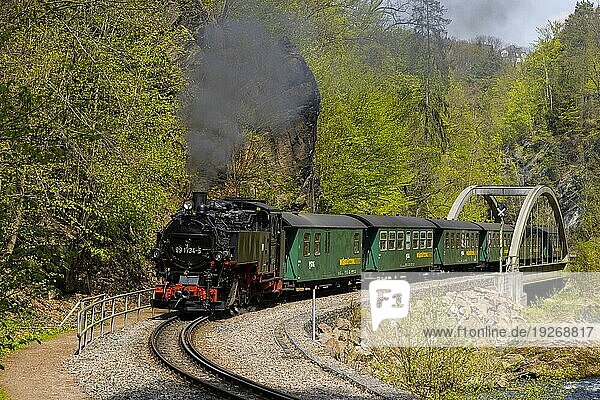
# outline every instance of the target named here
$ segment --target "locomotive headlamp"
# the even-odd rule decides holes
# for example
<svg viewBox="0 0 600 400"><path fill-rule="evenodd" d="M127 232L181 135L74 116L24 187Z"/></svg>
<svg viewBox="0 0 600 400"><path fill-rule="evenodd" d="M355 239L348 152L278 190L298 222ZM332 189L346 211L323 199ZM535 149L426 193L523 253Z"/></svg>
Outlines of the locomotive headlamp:
<svg viewBox="0 0 600 400"><path fill-rule="evenodd" d="M218 262L222 261L224 257L223 253L219 252L215 252L213 255L214 259Z"/></svg>
<svg viewBox="0 0 600 400"><path fill-rule="evenodd" d="M183 209L187 211L191 211L193 207L193 202L191 200L187 200L189 201L184 202Z"/></svg>

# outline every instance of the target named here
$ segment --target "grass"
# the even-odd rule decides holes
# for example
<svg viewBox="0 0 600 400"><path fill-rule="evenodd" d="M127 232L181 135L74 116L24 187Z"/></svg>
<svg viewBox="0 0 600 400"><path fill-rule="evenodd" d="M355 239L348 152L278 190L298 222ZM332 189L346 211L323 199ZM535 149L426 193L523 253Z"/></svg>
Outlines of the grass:
<svg viewBox="0 0 600 400"><path fill-rule="evenodd" d="M0 400L9 400L9 398L5 390L1 387L0 388Z"/></svg>
<svg viewBox="0 0 600 400"><path fill-rule="evenodd" d="M65 328L41 328L34 323L36 322L33 318L26 316L11 317L5 316L5 318L0 320L0 370L4 368L2 365L2 359L11 352L24 348L33 342L41 342L53 339L59 335L70 330ZM0 392L0 400L4 400L3 399Z"/></svg>
<svg viewBox="0 0 600 400"><path fill-rule="evenodd" d="M2 364L2 358L8 354L26 347L31 343L35 342L40 343L43 341L51 340L55 338L59 335L70 330L71 329L59 328L52 329L46 329L32 332L28 331L16 334L12 331L10 336L0 335L0 361L0 367ZM1 335L4 332L0 332Z"/></svg>

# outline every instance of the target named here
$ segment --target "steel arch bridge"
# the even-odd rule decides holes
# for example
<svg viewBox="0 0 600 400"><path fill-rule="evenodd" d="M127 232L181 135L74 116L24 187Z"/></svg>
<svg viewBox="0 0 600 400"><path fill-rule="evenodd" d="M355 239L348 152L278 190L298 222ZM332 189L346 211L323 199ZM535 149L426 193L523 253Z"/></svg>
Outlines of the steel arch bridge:
<svg viewBox="0 0 600 400"><path fill-rule="evenodd" d="M514 230L507 254L507 271L518 271L520 267L531 267L535 268L560 265L565 265L568 261L568 251L565 225L556 195L552 189L543 185L532 187L486 186L470 186L463 190L457 198L447 216L447 220L456 220L467 203L473 196L481 196L486 202L496 223L502 223L504 211L500 207L496 197L524 197L518 216L514 225ZM543 199L547 200L552 214L551 222L540 224L539 218L535 220L537 208Z"/></svg>

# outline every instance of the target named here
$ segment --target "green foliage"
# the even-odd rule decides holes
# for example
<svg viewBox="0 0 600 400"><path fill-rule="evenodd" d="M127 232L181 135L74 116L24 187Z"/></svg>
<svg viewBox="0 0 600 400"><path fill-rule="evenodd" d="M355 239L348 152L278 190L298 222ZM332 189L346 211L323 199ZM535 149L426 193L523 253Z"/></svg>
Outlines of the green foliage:
<svg viewBox="0 0 600 400"><path fill-rule="evenodd" d="M578 241L575 247L575 252L576 256L571 265L571 270L581 272L596 272L600 271L600 266L598 260L600 260L600 237L594 235L591 239Z"/></svg>
<svg viewBox="0 0 600 400"><path fill-rule="evenodd" d="M403 189L412 178L408 170L408 145L411 139L409 131L405 125L411 100L419 96L414 80L400 76L393 80L378 79L373 72L346 65L338 68L340 81L329 82L320 89L324 92L323 111L319 123L319 138L317 152L323 207L332 212L385 213L392 214L406 210L407 200Z"/></svg>
<svg viewBox="0 0 600 400"><path fill-rule="evenodd" d="M458 41L454 41L450 43L447 57L447 61L454 73L460 77L462 81L476 87L486 88L493 84L494 78L498 76L505 68L505 64L500 54L501 46L501 40L493 37L477 37L473 43Z"/></svg>
<svg viewBox="0 0 600 400"><path fill-rule="evenodd" d="M564 195L563 208L578 211L579 218L570 236L575 239L577 256L575 269L597 270L597 264L594 260L598 253L598 244L597 224L600 212L597 205L598 181L600 174L598 159L600 110L600 81L598 77L600 54L600 8L587 0L579 3L564 24L552 24L540 31L540 37L533 52L529 54L523 65L512 70L507 70L490 90L490 113L495 134L502 139L503 152L511 157L516 171L522 176L519 180L525 184L548 184Z"/></svg>
<svg viewBox="0 0 600 400"><path fill-rule="evenodd" d="M462 399L469 396L481 395L492 388L502 372L500 360L493 356L495 350L454 348L390 348L388 349L379 349L376 358L376 374L382 379L409 391L420 398L433 399Z"/></svg>
<svg viewBox="0 0 600 400"><path fill-rule="evenodd" d="M109 287L116 291L113 280L124 285L136 284L145 278L144 261L158 223L156 216L165 215L180 195L186 180L184 168L185 157L184 128L177 115L179 107L177 94L183 83L182 74L176 62L187 35L171 22L177 15L177 9L163 7L163 3L132 1L113 3L30 2L20 12L14 4L2 9L2 19L7 22L0 60L1 77L0 140L0 203L4 206L0 215L1 285L12 288L24 281L31 287L54 285L66 291L91 291Z"/></svg>

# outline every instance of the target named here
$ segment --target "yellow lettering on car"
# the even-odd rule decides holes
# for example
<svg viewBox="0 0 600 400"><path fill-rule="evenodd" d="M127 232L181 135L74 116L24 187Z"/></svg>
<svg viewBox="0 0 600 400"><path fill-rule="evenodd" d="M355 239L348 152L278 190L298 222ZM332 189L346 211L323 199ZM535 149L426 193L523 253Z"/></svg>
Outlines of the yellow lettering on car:
<svg viewBox="0 0 600 400"><path fill-rule="evenodd" d="M361 264L362 262L362 258L343 258L339 260L339 265L341 266L354 265Z"/></svg>
<svg viewBox="0 0 600 400"><path fill-rule="evenodd" d="M466 254L468 256L475 256L477 254L475 250L469 250L471 251L467 251Z"/></svg>
<svg viewBox="0 0 600 400"><path fill-rule="evenodd" d="M416 255L417 258L426 258L431 257L431 253L429 252L418 252Z"/></svg>

